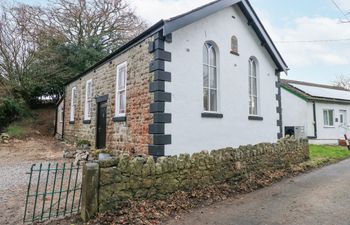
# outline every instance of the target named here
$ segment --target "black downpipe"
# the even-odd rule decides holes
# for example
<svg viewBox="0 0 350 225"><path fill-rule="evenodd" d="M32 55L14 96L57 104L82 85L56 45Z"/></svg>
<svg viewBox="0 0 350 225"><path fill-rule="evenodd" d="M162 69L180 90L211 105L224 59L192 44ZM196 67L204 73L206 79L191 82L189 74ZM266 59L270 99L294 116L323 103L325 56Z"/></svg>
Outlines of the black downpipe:
<svg viewBox="0 0 350 225"><path fill-rule="evenodd" d="M317 138L317 127L316 112L316 104L317 103L313 102L313 111L314 125L314 138Z"/></svg>

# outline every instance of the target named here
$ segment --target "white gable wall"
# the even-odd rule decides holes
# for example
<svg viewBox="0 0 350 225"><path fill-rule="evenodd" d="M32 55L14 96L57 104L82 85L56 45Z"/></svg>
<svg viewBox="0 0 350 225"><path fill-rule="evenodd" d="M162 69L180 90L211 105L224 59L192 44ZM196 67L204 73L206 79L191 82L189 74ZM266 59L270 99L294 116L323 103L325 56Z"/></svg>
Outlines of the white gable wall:
<svg viewBox="0 0 350 225"><path fill-rule="evenodd" d="M229 146L236 147L240 145L253 144L264 142L276 142L278 130L277 123L278 115L276 111L278 104L276 99L277 89L275 85L277 78L275 71L276 66L251 27L247 25L247 20L237 6L227 8L172 33L172 43L166 43L165 50L172 52L172 61L166 64L165 70L172 73L172 82L166 84L166 91L172 92L172 102L166 104L166 112L172 114L172 123L166 125L166 134L172 134L172 145L166 145L166 155L171 155L183 153L193 153L198 151L215 149ZM205 41L214 41L219 49L219 113L223 113L223 118L202 118L203 106L203 75L202 54ZM249 109L248 102L248 59L253 55L259 60L260 110L263 121L256 121L248 120ZM230 54L231 47L230 43L232 34L238 38L239 56Z"/></svg>
<svg viewBox="0 0 350 225"><path fill-rule="evenodd" d="M305 128L306 136L312 136L314 135L313 128L312 124L308 124L308 120L310 115L311 115L310 119L312 120L312 107L310 112L309 110L308 103L303 99L291 93L283 88L281 88L282 106L282 111L283 127L296 126L300 126ZM283 128L283 132L285 132L285 129Z"/></svg>

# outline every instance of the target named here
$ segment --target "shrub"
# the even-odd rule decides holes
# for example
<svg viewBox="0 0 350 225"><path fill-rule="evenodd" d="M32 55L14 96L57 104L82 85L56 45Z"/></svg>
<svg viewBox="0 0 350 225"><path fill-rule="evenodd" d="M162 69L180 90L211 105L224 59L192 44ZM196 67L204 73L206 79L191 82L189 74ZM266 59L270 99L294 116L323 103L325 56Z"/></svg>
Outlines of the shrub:
<svg viewBox="0 0 350 225"><path fill-rule="evenodd" d="M0 100L0 131L5 129L3 128L7 127L10 123L24 118L30 116L29 108L27 106L24 100L20 99L16 99L12 97L6 97Z"/></svg>

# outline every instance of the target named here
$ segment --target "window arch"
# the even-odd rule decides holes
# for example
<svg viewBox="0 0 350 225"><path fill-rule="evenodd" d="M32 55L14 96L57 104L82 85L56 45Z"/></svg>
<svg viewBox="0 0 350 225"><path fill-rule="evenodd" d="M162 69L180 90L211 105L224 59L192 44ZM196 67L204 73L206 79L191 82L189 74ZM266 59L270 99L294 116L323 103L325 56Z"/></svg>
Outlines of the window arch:
<svg viewBox="0 0 350 225"><path fill-rule="evenodd" d="M259 107L258 109L259 103L259 94L258 89L259 91L258 72L259 70L258 63L257 59L254 57L250 57L249 62L249 114L252 115L258 115L259 113Z"/></svg>
<svg viewBox="0 0 350 225"><path fill-rule="evenodd" d="M218 107L218 53L217 48L214 43L210 42L206 42L203 47L203 105L204 111L212 112L216 112Z"/></svg>
<svg viewBox="0 0 350 225"><path fill-rule="evenodd" d="M231 38L231 49L230 53L232 54L239 55L238 52L238 41L237 37L233 35Z"/></svg>

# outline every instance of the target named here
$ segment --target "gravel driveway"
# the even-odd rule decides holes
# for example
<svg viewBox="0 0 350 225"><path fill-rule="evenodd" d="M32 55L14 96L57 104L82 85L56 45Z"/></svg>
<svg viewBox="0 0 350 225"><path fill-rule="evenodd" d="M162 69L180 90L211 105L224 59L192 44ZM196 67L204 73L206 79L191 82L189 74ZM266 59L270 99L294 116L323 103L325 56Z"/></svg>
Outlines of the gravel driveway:
<svg viewBox="0 0 350 225"><path fill-rule="evenodd" d="M0 148L0 220L0 224L22 224L25 199L29 177L25 172L29 172L31 165L36 163L63 162L62 155L63 146L57 141L50 139L42 139L38 140L30 139L32 140L20 141L14 141L6 145L1 143Z"/></svg>
<svg viewBox="0 0 350 225"><path fill-rule="evenodd" d="M272 186L255 192L240 196L239 199L230 199L205 208L195 210L191 213L185 215L179 220L168 221L167 225L176 225L180 224L197 225L280 225L284 224L293 225L350 225L350 158L337 164L331 165L323 168L291 179L287 179Z"/></svg>

